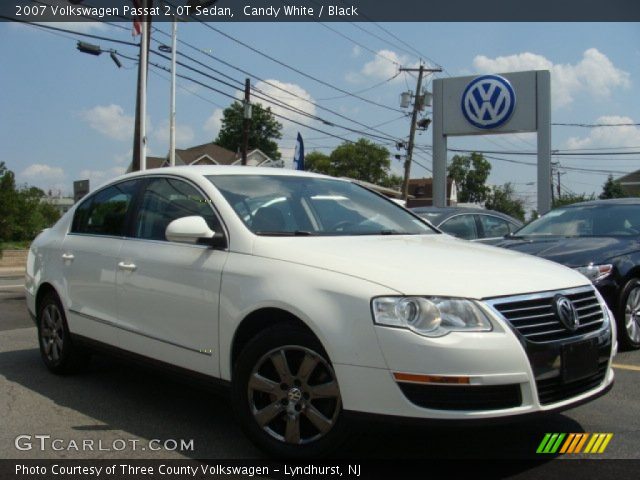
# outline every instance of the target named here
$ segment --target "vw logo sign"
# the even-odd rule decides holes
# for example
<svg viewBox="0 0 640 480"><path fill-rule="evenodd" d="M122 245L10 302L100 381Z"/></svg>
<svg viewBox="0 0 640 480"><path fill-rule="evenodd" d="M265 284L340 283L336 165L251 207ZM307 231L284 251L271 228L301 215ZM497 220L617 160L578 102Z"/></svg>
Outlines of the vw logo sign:
<svg viewBox="0 0 640 480"><path fill-rule="evenodd" d="M500 126L507 122L514 110L516 102L515 93L509 81L498 75L485 75L477 78L469 83L463 93L461 105L463 114L469 123L481 129L492 129Z"/></svg>
<svg viewBox="0 0 640 480"><path fill-rule="evenodd" d="M571 302L566 296L559 295L554 298L555 310L559 320L568 330L575 331L579 325L579 319L577 311Z"/></svg>

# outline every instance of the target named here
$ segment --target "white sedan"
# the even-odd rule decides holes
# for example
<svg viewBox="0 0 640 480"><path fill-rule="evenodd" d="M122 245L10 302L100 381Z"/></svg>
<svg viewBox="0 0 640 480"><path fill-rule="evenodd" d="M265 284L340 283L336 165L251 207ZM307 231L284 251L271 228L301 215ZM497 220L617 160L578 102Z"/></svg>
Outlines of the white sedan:
<svg viewBox="0 0 640 480"><path fill-rule="evenodd" d="M353 413L444 420L486 419L553 411L587 401L607 392L614 380L610 361L616 350L611 313L588 279L564 266L518 253L457 240L436 231L421 219L391 201L350 181L288 170L214 166L166 168L132 173L106 184L79 202L52 228L40 234L30 247L26 277L27 306L37 324L42 360L51 371L63 374L86 364L90 351L101 348L229 386L238 419L247 435L260 447L277 456L304 457L321 455L340 445Z"/></svg>

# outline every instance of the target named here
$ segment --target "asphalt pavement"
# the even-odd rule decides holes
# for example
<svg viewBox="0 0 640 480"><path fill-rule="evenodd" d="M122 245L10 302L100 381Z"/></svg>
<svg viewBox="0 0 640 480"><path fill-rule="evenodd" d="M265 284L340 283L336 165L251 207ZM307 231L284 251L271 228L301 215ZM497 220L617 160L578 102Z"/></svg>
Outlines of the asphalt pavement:
<svg viewBox="0 0 640 480"><path fill-rule="evenodd" d="M26 311L21 274L10 273L0 277L0 451L0 458L88 458L145 458L252 459L265 457L244 436L235 422L226 395L209 391L143 367L136 366L106 357L96 356L87 371L71 376L56 376L49 373L42 364L37 347L36 330ZM640 352L621 352L615 359L616 385L610 393L590 403L562 413L523 422L477 427L432 427L387 423L366 423L358 425L357 432L338 454L342 459L432 459L455 458L541 459L535 450L547 432L614 433L604 453L595 455L559 455L555 461L570 458L640 459ZM95 441L93 450L78 451L68 446L88 440ZM49 442L54 439L60 440L57 451ZM49 435L52 439L38 440L34 435ZM182 440L187 449L175 448ZM154 449L168 441L167 448Z"/></svg>

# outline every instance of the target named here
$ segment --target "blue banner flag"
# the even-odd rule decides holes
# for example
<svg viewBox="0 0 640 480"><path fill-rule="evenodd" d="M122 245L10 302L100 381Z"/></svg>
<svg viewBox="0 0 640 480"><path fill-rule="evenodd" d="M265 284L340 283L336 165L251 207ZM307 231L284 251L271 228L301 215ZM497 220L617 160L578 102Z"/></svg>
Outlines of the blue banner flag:
<svg viewBox="0 0 640 480"><path fill-rule="evenodd" d="M304 146L302 137L300 133L298 132L293 162L293 168L297 170L304 170Z"/></svg>

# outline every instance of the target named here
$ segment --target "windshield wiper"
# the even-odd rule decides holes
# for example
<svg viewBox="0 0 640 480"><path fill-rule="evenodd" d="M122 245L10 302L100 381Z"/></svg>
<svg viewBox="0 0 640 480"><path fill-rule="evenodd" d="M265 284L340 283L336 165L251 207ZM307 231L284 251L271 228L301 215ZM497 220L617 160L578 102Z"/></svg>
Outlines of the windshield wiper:
<svg viewBox="0 0 640 480"><path fill-rule="evenodd" d="M313 232L301 230L297 230L295 231L260 231L254 232L258 235L267 236L313 236L316 234Z"/></svg>

